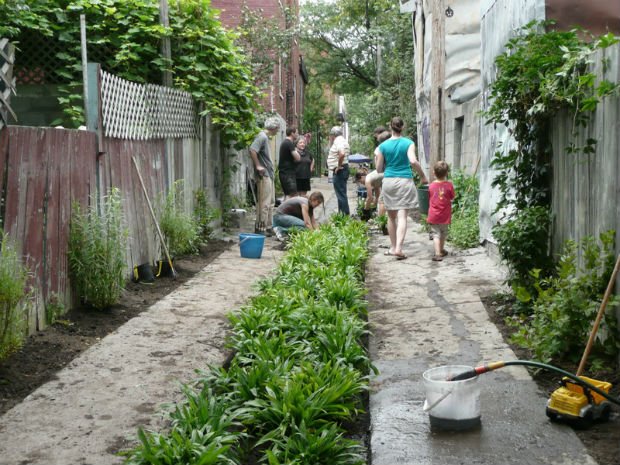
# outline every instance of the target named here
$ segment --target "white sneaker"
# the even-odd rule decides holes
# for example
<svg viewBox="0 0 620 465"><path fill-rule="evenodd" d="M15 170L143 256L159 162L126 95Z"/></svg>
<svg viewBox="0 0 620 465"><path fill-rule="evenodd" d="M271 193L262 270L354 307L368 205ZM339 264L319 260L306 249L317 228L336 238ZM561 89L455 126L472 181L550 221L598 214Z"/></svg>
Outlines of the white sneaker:
<svg viewBox="0 0 620 465"><path fill-rule="evenodd" d="M278 241L283 242L287 239L286 238L282 230L278 227L274 227L273 230Z"/></svg>

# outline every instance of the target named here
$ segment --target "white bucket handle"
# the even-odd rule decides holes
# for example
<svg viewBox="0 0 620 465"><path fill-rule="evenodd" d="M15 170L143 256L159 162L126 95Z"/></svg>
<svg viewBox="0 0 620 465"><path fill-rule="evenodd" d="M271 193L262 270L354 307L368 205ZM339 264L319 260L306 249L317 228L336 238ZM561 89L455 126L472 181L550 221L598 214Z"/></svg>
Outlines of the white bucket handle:
<svg viewBox="0 0 620 465"><path fill-rule="evenodd" d="M446 392L429 406L425 400L425 402L423 408L423 412L427 412L431 410L453 393L453 390L449 390L451 391Z"/></svg>
<svg viewBox="0 0 620 465"><path fill-rule="evenodd" d="M257 238L257 236L248 236L244 238L245 239L240 240L239 245L240 245L247 241L247 240Z"/></svg>

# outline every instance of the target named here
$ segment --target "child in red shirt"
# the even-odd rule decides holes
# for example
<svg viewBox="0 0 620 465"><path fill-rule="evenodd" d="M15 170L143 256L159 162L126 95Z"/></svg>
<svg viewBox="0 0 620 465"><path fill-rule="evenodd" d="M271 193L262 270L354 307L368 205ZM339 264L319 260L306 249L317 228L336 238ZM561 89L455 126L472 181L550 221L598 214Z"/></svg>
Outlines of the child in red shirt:
<svg viewBox="0 0 620 465"><path fill-rule="evenodd" d="M429 210L427 220L431 227L431 233L433 237L435 253L431 260L436 261L442 261L444 256L448 254L444 247L447 236L449 224L451 223L451 203L455 196L454 188L451 182L446 180L449 168L445 161L438 161L433 168L434 174L436 179L429 185Z"/></svg>

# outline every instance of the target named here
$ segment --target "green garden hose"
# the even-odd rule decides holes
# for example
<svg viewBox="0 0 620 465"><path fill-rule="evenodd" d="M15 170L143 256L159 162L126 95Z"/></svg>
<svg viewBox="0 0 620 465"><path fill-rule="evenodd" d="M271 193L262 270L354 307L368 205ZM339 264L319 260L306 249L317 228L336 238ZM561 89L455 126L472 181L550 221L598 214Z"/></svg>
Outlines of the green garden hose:
<svg viewBox="0 0 620 465"><path fill-rule="evenodd" d="M523 365L555 371L571 379L576 383L593 391L615 404L620 406L620 399L614 397L597 387L575 375L559 368L551 365L533 361L521 360L514 360L512 361L502 361L494 362L473 368L452 377L447 381L457 381L472 378L481 374L507 366Z"/></svg>

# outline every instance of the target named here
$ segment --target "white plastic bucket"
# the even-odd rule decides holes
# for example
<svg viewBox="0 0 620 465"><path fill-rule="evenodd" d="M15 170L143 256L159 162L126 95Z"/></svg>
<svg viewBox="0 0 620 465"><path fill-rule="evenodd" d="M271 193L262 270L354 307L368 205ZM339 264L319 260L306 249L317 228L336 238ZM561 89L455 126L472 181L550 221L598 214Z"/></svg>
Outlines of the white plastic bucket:
<svg viewBox="0 0 620 465"><path fill-rule="evenodd" d="M424 384L426 393L426 398L423 410L428 412L432 428L451 430L462 430L474 428L480 425L480 391L478 383L478 376L458 381L448 381L451 377L472 369L470 366L459 365L443 366L430 369L423 373Z"/></svg>

